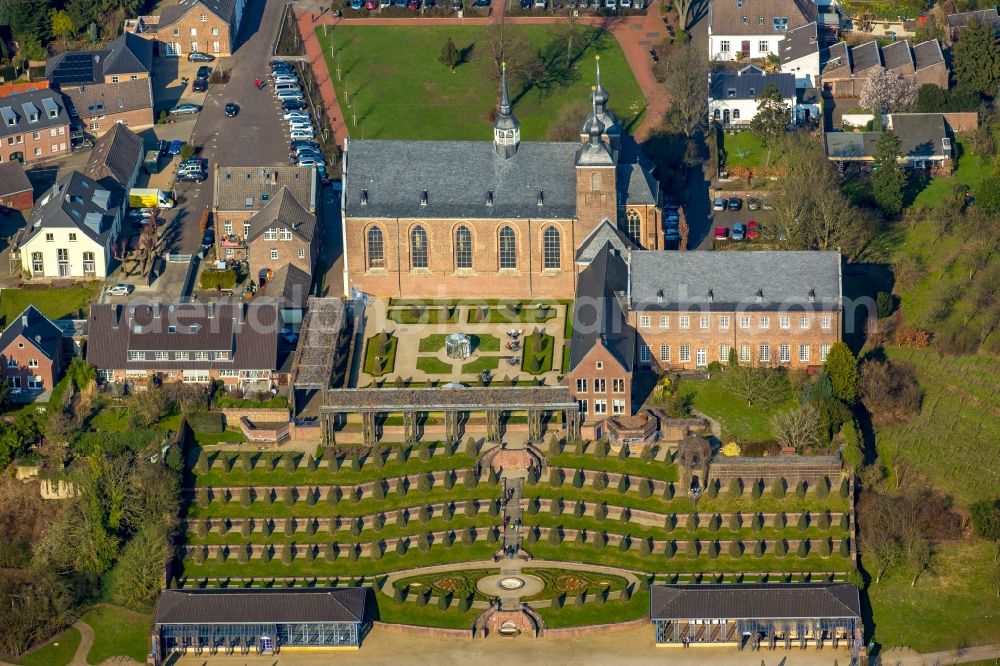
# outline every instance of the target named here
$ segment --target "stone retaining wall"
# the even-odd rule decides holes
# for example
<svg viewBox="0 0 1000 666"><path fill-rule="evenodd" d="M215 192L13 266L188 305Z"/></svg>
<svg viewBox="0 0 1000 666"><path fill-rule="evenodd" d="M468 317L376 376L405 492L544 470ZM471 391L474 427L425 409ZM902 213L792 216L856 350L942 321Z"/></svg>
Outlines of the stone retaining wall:
<svg viewBox="0 0 1000 666"><path fill-rule="evenodd" d="M471 629L467 630L453 629L433 627L427 627L401 624L385 623L378 621L374 621L372 626L386 632L397 634L407 634L442 638L472 640L473 637Z"/></svg>
<svg viewBox="0 0 1000 666"><path fill-rule="evenodd" d="M780 478L784 478L790 488L803 481L811 486L826 478L832 484L842 476L842 464L837 456L785 456L754 458L741 457L731 458L716 456L710 463L708 477L710 482L714 479L722 483L723 487L733 479L741 479L746 486L761 478L768 487Z"/></svg>
<svg viewBox="0 0 1000 666"><path fill-rule="evenodd" d="M635 620L618 623L559 628L554 629L546 628L544 638L553 638L558 639L575 637L598 634L615 633L627 631L648 625L650 622L646 617Z"/></svg>
<svg viewBox="0 0 1000 666"><path fill-rule="evenodd" d="M283 422L289 420L289 408L222 408L224 409L214 410L223 414L227 422L227 426L232 426L237 424L241 418L246 418L253 422Z"/></svg>

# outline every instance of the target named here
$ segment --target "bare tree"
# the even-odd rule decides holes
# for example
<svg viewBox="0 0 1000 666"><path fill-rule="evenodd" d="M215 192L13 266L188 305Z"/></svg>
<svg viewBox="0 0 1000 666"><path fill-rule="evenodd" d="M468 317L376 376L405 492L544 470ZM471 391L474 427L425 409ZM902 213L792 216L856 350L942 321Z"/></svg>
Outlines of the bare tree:
<svg viewBox="0 0 1000 666"><path fill-rule="evenodd" d="M792 448L800 452L811 448L819 443L821 426L819 415L815 407L811 405L806 405L799 408L776 413L772 416L771 421L772 430L776 440L783 446Z"/></svg>
<svg viewBox="0 0 1000 666"><path fill-rule="evenodd" d="M707 120L707 104L709 64L703 49L696 47L692 42L672 49L666 60L664 87L671 98L671 106L668 112L668 122L673 124L688 137Z"/></svg>
<svg viewBox="0 0 1000 666"><path fill-rule="evenodd" d="M741 398L751 407L757 404L772 404L778 402L787 396L789 389L788 381L783 371L777 369L751 365L737 365L726 370L723 376L723 383L728 391Z"/></svg>
<svg viewBox="0 0 1000 666"><path fill-rule="evenodd" d="M693 0L674 0L674 6L678 15L678 25L679 29L686 31L688 27L692 7L694 3Z"/></svg>

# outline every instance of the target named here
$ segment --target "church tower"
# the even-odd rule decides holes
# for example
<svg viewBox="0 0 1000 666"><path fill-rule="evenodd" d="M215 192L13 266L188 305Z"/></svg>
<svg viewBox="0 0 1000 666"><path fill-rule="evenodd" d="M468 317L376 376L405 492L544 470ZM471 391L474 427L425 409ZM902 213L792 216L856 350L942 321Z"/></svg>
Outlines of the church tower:
<svg viewBox="0 0 1000 666"><path fill-rule="evenodd" d="M501 97L499 105L499 114L494 122L494 148L497 155L506 160L511 158L516 154L520 141L520 135L519 122L513 114L509 98L505 62L502 66L500 89Z"/></svg>
<svg viewBox="0 0 1000 666"><path fill-rule="evenodd" d="M610 145L615 152L620 149L622 128L619 119L607 109L607 105L609 97L608 93L601 84L600 69L600 55L595 55L596 76L595 85L592 90L591 97L594 108L594 114L604 127L602 136ZM587 127L588 119L581 129L581 141L588 141Z"/></svg>
<svg viewBox="0 0 1000 666"><path fill-rule="evenodd" d="M606 126L601 122L598 104L598 90L596 85L591 95L592 112L582 128L585 139L576 156L576 190L577 216L580 226L577 237L584 238L595 228L607 219L613 225L617 220L617 152L606 139Z"/></svg>

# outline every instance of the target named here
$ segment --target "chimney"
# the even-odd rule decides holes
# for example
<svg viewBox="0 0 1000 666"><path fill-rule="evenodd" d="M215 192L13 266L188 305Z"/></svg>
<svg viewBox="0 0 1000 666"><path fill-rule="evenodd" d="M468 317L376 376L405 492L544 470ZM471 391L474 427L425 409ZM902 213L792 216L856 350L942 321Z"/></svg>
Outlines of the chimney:
<svg viewBox="0 0 1000 666"><path fill-rule="evenodd" d="M159 318L161 315L161 304L158 302L156 302L153 307L154 309L153 313L155 318Z"/></svg>
<svg viewBox="0 0 1000 666"><path fill-rule="evenodd" d="M215 317L215 312L216 304L213 302L209 304L209 311L208 315L209 319L211 319Z"/></svg>
<svg viewBox="0 0 1000 666"><path fill-rule="evenodd" d="M22 326L27 327L28 325L28 316L25 314L23 314L21 320L22 318Z"/></svg>
<svg viewBox="0 0 1000 666"><path fill-rule="evenodd" d="M277 174L276 170L275 170L270 173L270 181L272 185L277 185Z"/></svg>

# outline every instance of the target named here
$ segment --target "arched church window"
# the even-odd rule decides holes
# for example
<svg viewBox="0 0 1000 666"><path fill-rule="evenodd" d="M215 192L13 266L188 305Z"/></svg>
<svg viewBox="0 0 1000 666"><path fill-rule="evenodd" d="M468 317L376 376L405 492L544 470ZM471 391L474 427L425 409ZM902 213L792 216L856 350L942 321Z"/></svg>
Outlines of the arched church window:
<svg viewBox="0 0 1000 666"><path fill-rule="evenodd" d="M543 238L543 269L559 269L561 265L560 231L555 227L551 226L544 231Z"/></svg>
<svg viewBox="0 0 1000 666"><path fill-rule="evenodd" d="M428 240L426 232L423 227L418 225L411 232L411 267L414 269L423 269L428 268Z"/></svg>
<svg viewBox="0 0 1000 666"><path fill-rule="evenodd" d="M381 229L377 227L372 227L368 230L367 237L367 246L368 268L371 269L385 268L384 245L384 241Z"/></svg>
<svg viewBox="0 0 1000 666"><path fill-rule="evenodd" d="M502 269L515 269L517 266L517 250L516 235L512 228L508 226L503 226L499 233L499 267Z"/></svg>
<svg viewBox="0 0 1000 666"><path fill-rule="evenodd" d="M641 246L640 240L642 235L641 232L642 226L640 217L637 211L633 210L629 210L626 215L626 234L633 243Z"/></svg>
<svg viewBox="0 0 1000 666"><path fill-rule="evenodd" d="M458 227L455 233L455 260L457 269L472 269L472 236L470 230L463 225Z"/></svg>

